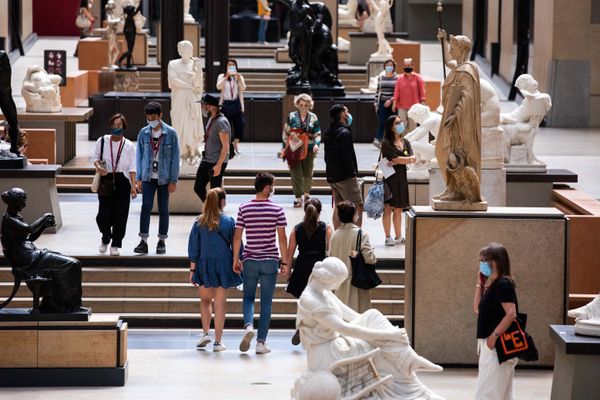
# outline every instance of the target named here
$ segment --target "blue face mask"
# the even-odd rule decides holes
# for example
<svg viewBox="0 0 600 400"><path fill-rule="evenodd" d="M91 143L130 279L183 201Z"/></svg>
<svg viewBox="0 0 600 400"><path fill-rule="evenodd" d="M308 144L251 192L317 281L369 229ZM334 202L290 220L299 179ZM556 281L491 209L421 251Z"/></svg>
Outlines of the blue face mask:
<svg viewBox="0 0 600 400"><path fill-rule="evenodd" d="M351 114L349 113L347 113L347 124L349 127L352 123L353 119Z"/></svg>
<svg viewBox="0 0 600 400"><path fill-rule="evenodd" d="M400 123L400 124L394 126L396 134L400 135L405 131L405 127L404 123Z"/></svg>
<svg viewBox="0 0 600 400"><path fill-rule="evenodd" d="M147 120L147 122L150 126L150 127L154 129L155 128L157 127L160 121L159 120L155 120L153 121Z"/></svg>
<svg viewBox="0 0 600 400"><path fill-rule="evenodd" d="M236 67L234 66L231 66L227 67L228 72L231 74L237 73L236 72Z"/></svg>
<svg viewBox="0 0 600 400"><path fill-rule="evenodd" d="M394 67L392 65L389 65L385 66L385 71L388 73L392 73L394 71Z"/></svg>
<svg viewBox="0 0 600 400"><path fill-rule="evenodd" d="M480 271L484 276L488 277L492 274L492 270L489 262L487 261L480 261L479 266Z"/></svg>
<svg viewBox="0 0 600 400"><path fill-rule="evenodd" d="M115 136L119 136L123 135L123 129L119 127L115 128L112 128L111 130L111 134Z"/></svg>

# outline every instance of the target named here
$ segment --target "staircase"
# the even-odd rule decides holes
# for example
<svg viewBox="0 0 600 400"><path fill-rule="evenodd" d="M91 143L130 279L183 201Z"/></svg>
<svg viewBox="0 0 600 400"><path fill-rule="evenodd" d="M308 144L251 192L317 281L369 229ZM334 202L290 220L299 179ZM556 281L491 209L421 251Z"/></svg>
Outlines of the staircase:
<svg viewBox="0 0 600 400"><path fill-rule="evenodd" d="M83 304L95 313L108 313L117 314L132 327L200 327L198 289L189 284L189 272L184 258L132 257L89 257L80 259L83 264ZM383 283L371 292L373 307L379 310L396 325L403 325L404 303L404 269L390 269L385 266L377 269ZM293 328L295 323L297 299L285 292L286 283L279 278L277 284L273 302L272 327L285 328ZM243 324L242 304L243 292L233 288L228 290L226 327L240 328ZM9 267L0 267L0 299L6 299L12 290L13 278ZM23 283L9 307L30 308L32 304L31 292ZM260 306L260 288L258 289L255 309L257 313Z"/></svg>

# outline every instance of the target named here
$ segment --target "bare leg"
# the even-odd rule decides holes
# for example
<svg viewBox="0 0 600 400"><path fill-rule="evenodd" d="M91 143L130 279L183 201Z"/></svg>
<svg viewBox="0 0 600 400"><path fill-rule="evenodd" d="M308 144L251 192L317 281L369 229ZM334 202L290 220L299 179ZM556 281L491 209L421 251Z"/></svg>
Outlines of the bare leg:
<svg viewBox="0 0 600 400"><path fill-rule="evenodd" d="M382 219L383 227L385 235L386 238L390 237L391 225L392 210L393 210L391 206L387 204L384 204L384 209Z"/></svg>
<svg viewBox="0 0 600 400"><path fill-rule="evenodd" d="M199 288L201 300L200 306L201 314L202 327L204 333L208 333L210 329L211 320L212 316L212 301L214 297L215 293L214 288L207 288L200 286Z"/></svg>
<svg viewBox="0 0 600 400"><path fill-rule="evenodd" d="M341 222L337 211L337 207L334 207L332 218L332 221L334 230L336 230L341 226Z"/></svg>
<svg viewBox="0 0 600 400"><path fill-rule="evenodd" d="M227 294L226 289L222 288L215 288L215 304L214 308L215 314L215 340L221 344L225 319L226 307Z"/></svg>
<svg viewBox="0 0 600 400"><path fill-rule="evenodd" d="M393 224L394 228L395 236L396 239L400 239L402 237L401 230L401 226L402 214L403 210L399 208L395 208L394 210L393 208ZM388 230L389 232L389 227Z"/></svg>

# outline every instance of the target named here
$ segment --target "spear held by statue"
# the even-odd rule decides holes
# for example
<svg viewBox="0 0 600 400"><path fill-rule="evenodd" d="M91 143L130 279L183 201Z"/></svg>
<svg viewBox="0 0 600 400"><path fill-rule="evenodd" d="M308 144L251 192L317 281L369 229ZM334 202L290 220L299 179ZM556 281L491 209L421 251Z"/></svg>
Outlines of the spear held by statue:
<svg viewBox="0 0 600 400"><path fill-rule="evenodd" d="M442 12L443 10L442 1L438 1L437 4L437 9L439 25L438 32L443 31L442 20ZM442 51L443 72L444 80L446 79L446 73L445 52L445 45L444 43L445 37L442 37L440 40Z"/></svg>

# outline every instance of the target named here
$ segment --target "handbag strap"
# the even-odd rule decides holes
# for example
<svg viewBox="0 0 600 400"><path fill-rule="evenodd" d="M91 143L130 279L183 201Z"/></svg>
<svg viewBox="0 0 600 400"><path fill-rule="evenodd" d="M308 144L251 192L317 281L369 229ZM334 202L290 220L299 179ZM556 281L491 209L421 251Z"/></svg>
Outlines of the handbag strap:
<svg viewBox="0 0 600 400"><path fill-rule="evenodd" d="M356 246L355 250L357 251L358 254L361 250L361 243L362 231L363 230L359 229L356 242Z"/></svg>
<svg viewBox="0 0 600 400"><path fill-rule="evenodd" d="M105 135L103 135L102 138L101 143L100 160L101 161L103 161L104 141L105 143Z"/></svg>
<svg viewBox="0 0 600 400"><path fill-rule="evenodd" d="M217 233L219 234L229 247L231 247L231 242L228 240L227 239L220 230L221 229L217 228Z"/></svg>

